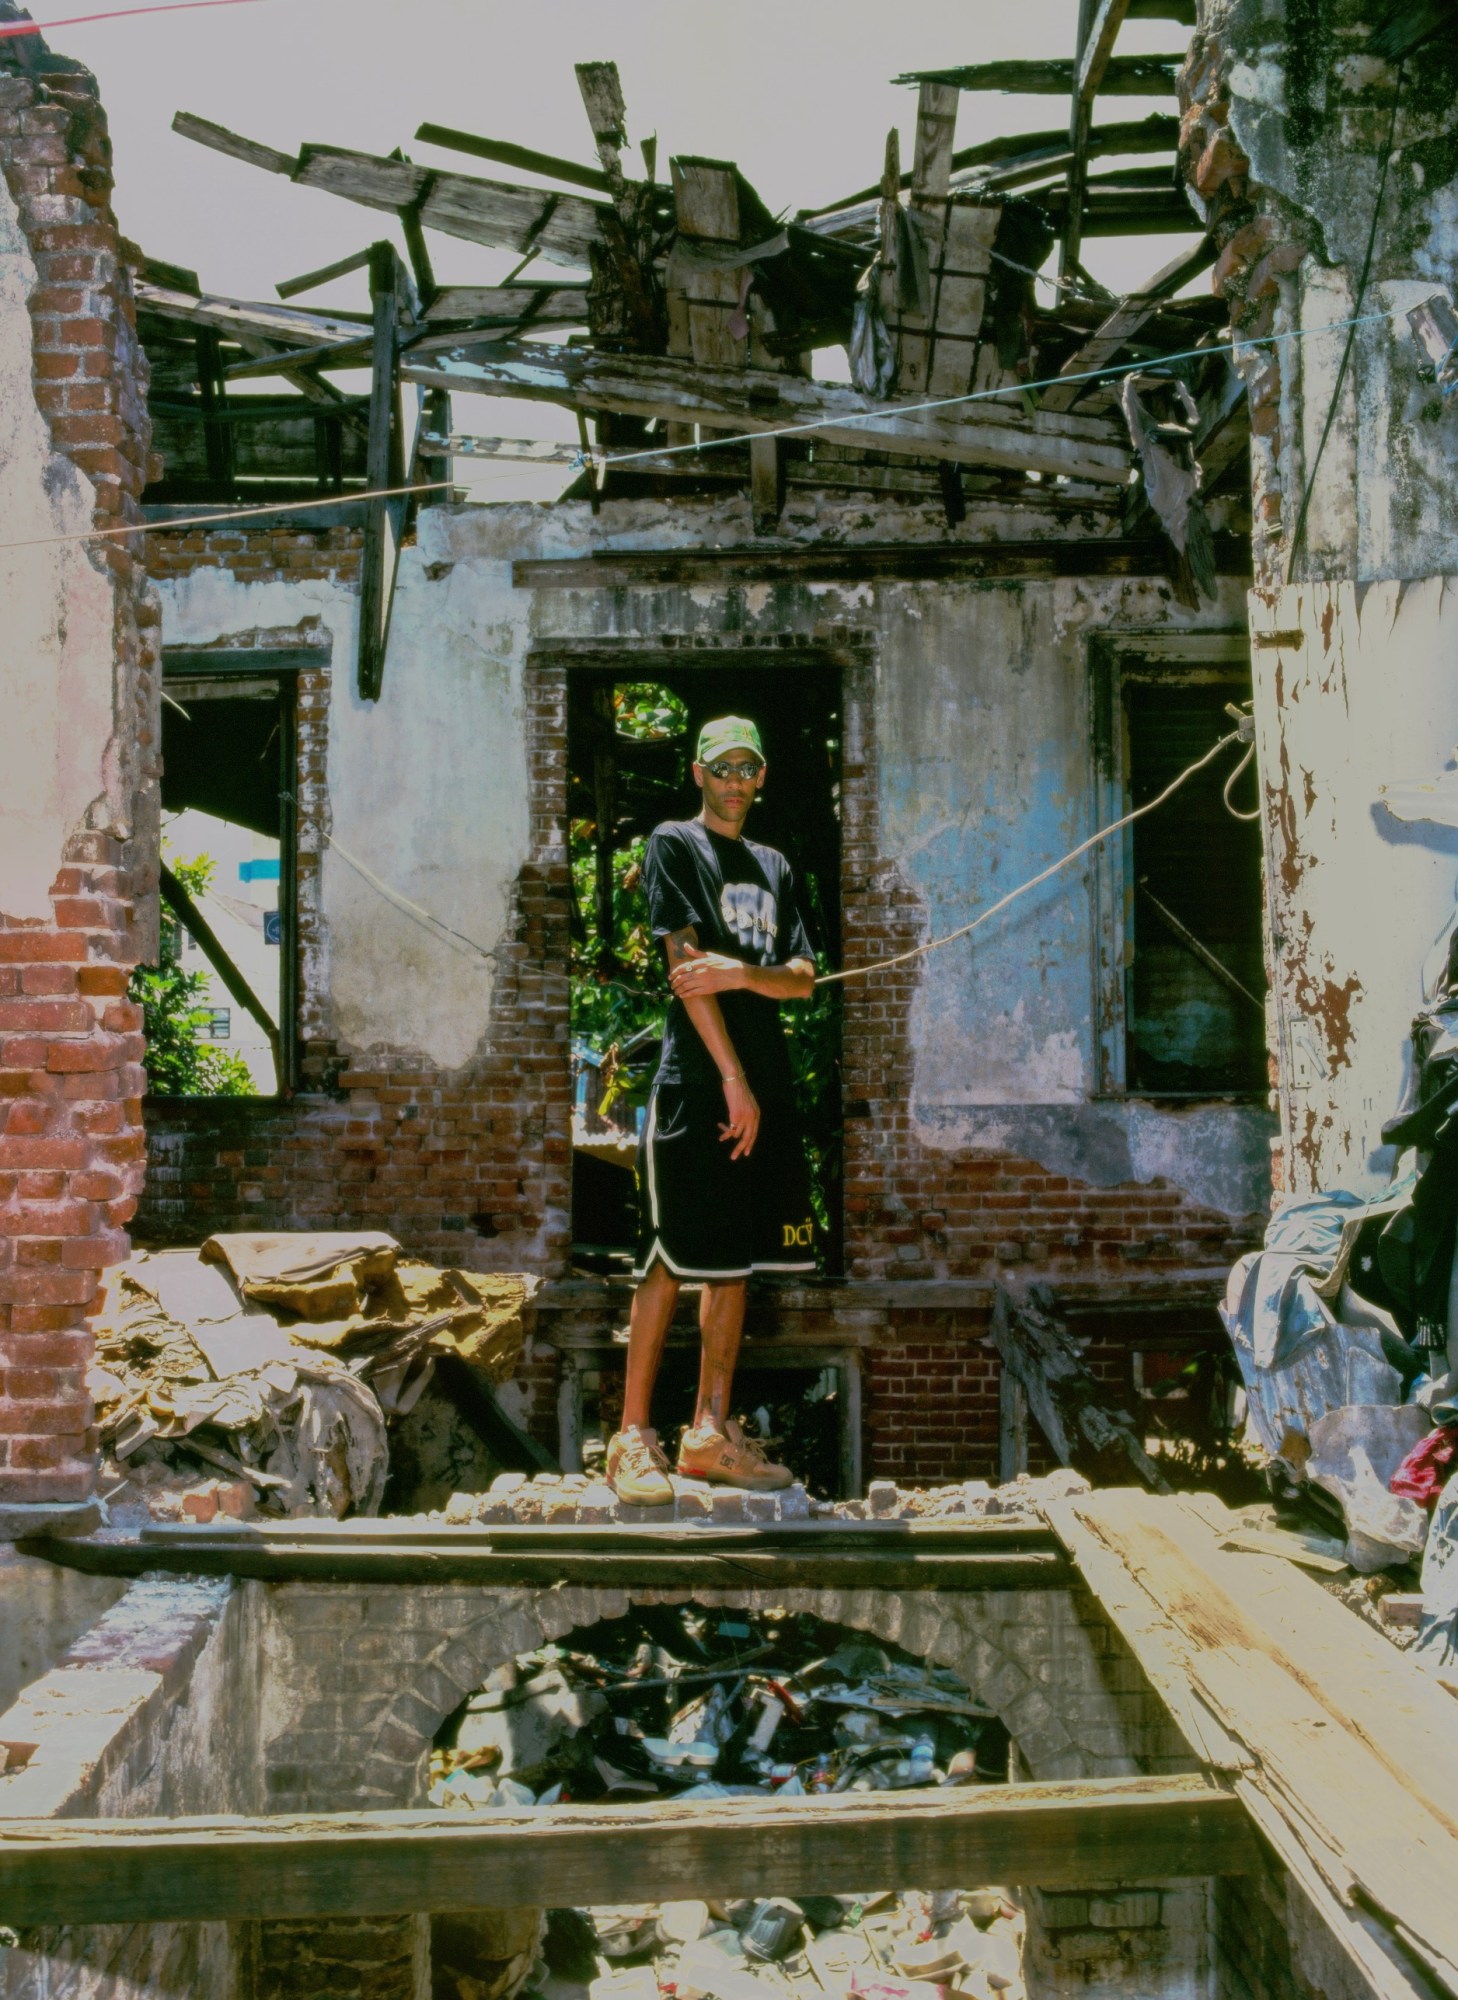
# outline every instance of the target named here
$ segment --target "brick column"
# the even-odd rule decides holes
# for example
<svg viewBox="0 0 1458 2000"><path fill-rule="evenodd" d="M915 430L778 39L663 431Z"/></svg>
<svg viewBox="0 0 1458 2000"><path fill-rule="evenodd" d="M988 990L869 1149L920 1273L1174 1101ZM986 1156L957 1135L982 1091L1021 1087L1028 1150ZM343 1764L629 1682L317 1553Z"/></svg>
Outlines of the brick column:
<svg viewBox="0 0 1458 2000"><path fill-rule="evenodd" d="M145 362L137 345L127 255L110 208L110 144L93 77L31 36L0 41L0 384L7 450L0 454L0 544L37 543L0 549L0 688L16 739L0 752L0 1206L0 1538L42 1524L86 1526L97 1458L85 1373L93 1342L85 1321L104 1268L124 1257L143 1170L141 1012L126 999L129 968L154 947L156 878L157 610L141 565L121 542L86 543L85 532L137 518L148 447ZM0 0L0 21L22 18L9 0Z"/></svg>

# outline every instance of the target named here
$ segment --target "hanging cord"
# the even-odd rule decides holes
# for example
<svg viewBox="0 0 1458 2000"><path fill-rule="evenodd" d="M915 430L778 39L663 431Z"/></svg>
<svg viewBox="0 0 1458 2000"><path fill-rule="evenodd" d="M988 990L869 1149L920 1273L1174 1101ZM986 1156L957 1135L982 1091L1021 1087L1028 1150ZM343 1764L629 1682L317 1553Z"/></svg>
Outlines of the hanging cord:
<svg viewBox="0 0 1458 2000"><path fill-rule="evenodd" d="M1386 147L1382 157L1378 184L1352 316L1346 322L1347 336L1316 453L1306 480L1288 557L1285 581L1291 583L1297 554L1304 539L1316 478L1335 418L1351 357L1369 280L1380 219L1384 203L1403 83L1404 65L1398 62Z"/></svg>
<svg viewBox="0 0 1458 2000"><path fill-rule="evenodd" d="M861 966L817 977L816 986L850 981L905 964L966 936L1114 834L1160 807L1192 777L1211 763L1227 746L1242 739L1243 730L1238 728L1218 740L1206 753L1175 777L1160 794L1089 837L1078 846L1017 887L965 925L944 936L923 943L907 951Z"/></svg>
<svg viewBox="0 0 1458 2000"><path fill-rule="evenodd" d="M1251 811L1242 811L1231 803L1231 793L1236 782L1255 756L1255 746L1253 740L1227 778L1222 790L1222 799L1227 811L1238 821L1253 822L1263 817L1260 803Z"/></svg>

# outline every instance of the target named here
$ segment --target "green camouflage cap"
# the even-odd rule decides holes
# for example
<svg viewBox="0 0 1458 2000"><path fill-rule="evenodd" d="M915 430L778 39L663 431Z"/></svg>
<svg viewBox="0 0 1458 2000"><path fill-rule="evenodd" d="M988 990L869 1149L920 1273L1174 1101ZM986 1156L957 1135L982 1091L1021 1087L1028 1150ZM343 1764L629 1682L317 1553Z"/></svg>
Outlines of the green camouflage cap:
<svg viewBox="0 0 1458 2000"><path fill-rule="evenodd" d="M762 764L766 762L757 726L751 721L737 716L728 716L707 722L701 730L698 739L695 761L702 765L711 764L730 750L741 749L751 751Z"/></svg>

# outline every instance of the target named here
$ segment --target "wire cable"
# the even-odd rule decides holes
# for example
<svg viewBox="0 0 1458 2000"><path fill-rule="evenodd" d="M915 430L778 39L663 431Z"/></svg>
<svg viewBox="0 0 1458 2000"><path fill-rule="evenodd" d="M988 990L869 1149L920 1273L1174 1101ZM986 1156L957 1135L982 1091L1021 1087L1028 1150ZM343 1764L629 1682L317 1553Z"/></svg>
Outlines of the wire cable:
<svg viewBox="0 0 1458 2000"><path fill-rule="evenodd" d="M263 0L154 0L154 4L108 10L103 12L40 22L28 21L0 25L0 40L30 35L43 35L54 29L131 17L177 11L189 11L200 8L239 4L261 4Z"/></svg>
<svg viewBox="0 0 1458 2000"><path fill-rule="evenodd" d="M1009 892L969 922L950 933L907 950L862 966L822 975L815 980L817 986L842 983L905 964L963 938L1111 836L1160 807L1193 776L1206 767L1227 747L1241 738L1238 729L1222 737L1205 753L1174 778L1158 795L1097 832L1044 869Z"/></svg>

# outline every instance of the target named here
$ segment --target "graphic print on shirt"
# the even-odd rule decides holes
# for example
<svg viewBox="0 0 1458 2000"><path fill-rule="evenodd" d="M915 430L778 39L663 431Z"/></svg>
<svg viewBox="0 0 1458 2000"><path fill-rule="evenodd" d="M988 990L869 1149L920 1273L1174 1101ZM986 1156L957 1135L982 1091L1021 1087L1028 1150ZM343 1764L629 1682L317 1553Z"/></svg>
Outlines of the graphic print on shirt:
<svg viewBox="0 0 1458 2000"><path fill-rule="evenodd" d="M738 881L723 884L720 901L720 913L727 931L743 949L753 953L762 964L772 964L778 927L776 899L770 891L757 883Z"/></svg>

